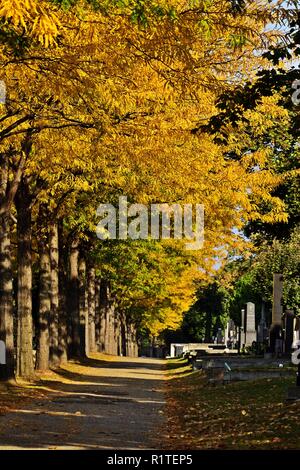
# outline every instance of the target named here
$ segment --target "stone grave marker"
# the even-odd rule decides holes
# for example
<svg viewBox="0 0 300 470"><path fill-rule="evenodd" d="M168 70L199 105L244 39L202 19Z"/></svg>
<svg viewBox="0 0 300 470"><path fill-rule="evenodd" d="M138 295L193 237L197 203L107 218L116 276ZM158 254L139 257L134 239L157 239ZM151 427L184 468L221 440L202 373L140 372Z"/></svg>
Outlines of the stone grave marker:
<svg viewBox="0 0 300 470"><path fill-rule="evenodd" d="M294 337L293 341L295 342L300 341L300 318L295 316L295 322L294 333Z"/></svg>
<svg viewBox="0 0 300 470"><path fill-rule="evenodd" d="M287 400L300 400L300 340L299 340L293 344L293 348L295 348L295 349L291 356L291 360L293 364L298 366L296 378L296 386L288 388L288 393Z"/></svg>
<svg viewBox="0 0 300 470"><path fill-rule="evenodd" d="M273 273L273 294L272 317L272 323L270 331L270 344L271 352L276 352L277 354L279 348L283 350L282 325L282 319L283 309L282 305L283 287L283 275L278 273Z"/></svg>
<svg viewBox="0 0 300 470"><path fill-rule="evenodd" d="M246 303L246 320L245 341L245 346L251 346L254 341L255 343L257 338L255 326L255 304L251 302Z"/></svg>
<svg viewBox="0 0 300 470"><path fill-rule="evenodd" d="M295 322L295 318L294 311L292 310L286 310L286 311L283 316L284 328L285 332L284 336L285 348L285 353L291 353L294 340Z"/></svg>
<svg viewBox="0 0 300 470"><path fill-rule="evenodd" d="M221 328L218 328L217 335L217 344L222 344L223 342L223 333Z"/></svg>
<svg viewBox="0 0 300 470"><path fill-rule="evenodd" d="M234 322L231 318L227 323L225 331L225 344L227 348L231 349L233 348L236 341L236 337L235 332L236 330Z"/></svg>
<svg viewBox="0 0 300 470"><path fill-rule="evenodd" d="M257 342L260 343L264 343L267 339L268 341L268 330L266 321L265 310L265 303L266 302L262 301L261 312L260 320L258 325L257 334Z"/></svg>
<svg viewBox="0 0 300 470"><path fill-rule="evenodd" d="M225 328L225 334L224 339L226 348L227 347L229 347L230 335L229 330L230 332L229 326L229 322L231 321L228 321Z"/></svg>
<svg viewBox="0 0 300 470"><path fill-rule="evenodd" d="M272 317L272 324L281 324L281 320L283 311L282 305L283 287L283 276L284 275L275 273L274 275L273 273L273 296Z"/></svg>
<svg viewBox="0 0 300 470"><path fill-rule="evenodd" d="M245 344L245 309L241 309L241 325L239 331L239 342L240 348L243 348Z"/></svg>

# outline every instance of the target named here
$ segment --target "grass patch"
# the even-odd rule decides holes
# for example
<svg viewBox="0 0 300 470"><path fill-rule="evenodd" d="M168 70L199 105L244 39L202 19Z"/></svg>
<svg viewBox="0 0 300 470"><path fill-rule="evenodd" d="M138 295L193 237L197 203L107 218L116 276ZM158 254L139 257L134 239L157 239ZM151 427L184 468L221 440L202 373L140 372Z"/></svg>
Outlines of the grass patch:
<svg viewBox="0 0 300 470"><path fill-rule="evenodd" d="M173 359L169 359L167 362L167 370L171 371L176 370L185 366L188 365L188 361L186 359L180 358L175 358Z"/></svg>
<svg viewBox="0 0 300 470"><path fill-rule="evenodd" d="M167 362L167 367L168 379L178 378L181 377L190 375L196 373L192 370L192 366L188 363L187 359L179 358L180 359L177 358L173 359L169 359Z"/></svg>
<svg viewBox="0 0 300 470"><path fill-rule="evenodd" d="M204 372L198 371L191 375L178 378L169 382L167 386L167 396L168 431L165 449L300 449L300 403L285 404L285 399L288 387L294 385L295 377L286 377L240 382L214 386L208 385Z"/></svg>

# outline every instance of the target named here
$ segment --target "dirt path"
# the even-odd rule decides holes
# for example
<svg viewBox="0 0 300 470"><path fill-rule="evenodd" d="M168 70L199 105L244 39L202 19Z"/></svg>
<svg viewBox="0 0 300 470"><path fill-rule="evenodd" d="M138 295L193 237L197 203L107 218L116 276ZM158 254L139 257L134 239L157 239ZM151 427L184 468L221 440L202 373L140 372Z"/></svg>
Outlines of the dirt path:
<svg viewBox="0 0 300 470"><path fill-rule="evenodd" d="M145 359L113 358L108 362L94 358L87 365L73 364L67 365L57 373L44 378L42 387L47 390L46 397L20 407L0 417L0 449L148 449L159 448L159 429L163 431L164 423L163 409L165 404L164 387L164 379L166 378L165 361L154 359Z"/></svg>

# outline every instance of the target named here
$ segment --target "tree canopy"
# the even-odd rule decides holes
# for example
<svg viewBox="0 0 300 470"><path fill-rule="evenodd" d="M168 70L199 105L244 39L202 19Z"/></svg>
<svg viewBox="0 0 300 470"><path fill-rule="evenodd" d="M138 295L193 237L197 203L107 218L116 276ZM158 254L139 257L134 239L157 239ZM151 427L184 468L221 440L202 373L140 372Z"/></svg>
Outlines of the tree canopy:
<svg viewBox="0 0 300 470"><path fill-rule="evenodd" d="M199 284L208 285L215 277L216 265L223 265L228 257L251 251L251 244L240 232L253 224L284 224L295 207L296 191L283 199L281 192L288 178L296 178L294 165L288 165L285 157L293 146L296 163L298 153L292 138L294 122L292 112L282 103L282 89L264 95L251 106L234 105L242 90L246 94L250 82L258 87L262 70L270 71L268 56L262 52L279 46L283 34L275 27L291 15L280 2L256 1L203 0L187 2L182 0L96 1L29 1L1 0L0 5L0 48L1 78L7 89L6 102L0 106L1 185L0 214L3 228L0 251L0 315L1 335L12 345L13 324L17 318L22 356L18 358L19 375L30 375L33 367L32 354L33 318L35 322L40 351L48 351L53 360L55 350L64 358L67 344L69 357L80 355L84 347L86 310L95 332L88 337L92 348L101 342L101 320L106 322L106 341L111 347L113 334L127 327L127 340L137 328L155 338L166 328L176 328L195 299L197 288L203 305ZM104 241L96 239L97 208L100 203L116 203L123 194L132 203L204 204L205 208L205 241L202 251L188 252L182 240ZM36 313L32 295L36 289L40 298ZM14 289L12 279L18 279L18 290ZM282 137L278 146L278 128Z"/></svg>

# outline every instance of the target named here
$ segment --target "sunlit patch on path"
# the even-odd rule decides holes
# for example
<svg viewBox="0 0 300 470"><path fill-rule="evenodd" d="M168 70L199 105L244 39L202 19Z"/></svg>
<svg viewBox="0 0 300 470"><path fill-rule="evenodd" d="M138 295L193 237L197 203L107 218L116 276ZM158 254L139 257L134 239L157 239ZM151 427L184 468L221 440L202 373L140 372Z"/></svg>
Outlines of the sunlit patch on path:
<svg viewBox="0 0 300 470"><path fill-rule="evenodd" d="M24 403L16 402L14 408L0 416L0 449L50 449L54 450L69 449L117 449L154 448L158 446L157 438L158 430L164 426L164 382L166 378L165 361L155 359L108 357L96 355L84 364L76 363L69 363L56 371L44 374L36 385L26 386L41 393L35 399Z"/></svg>

